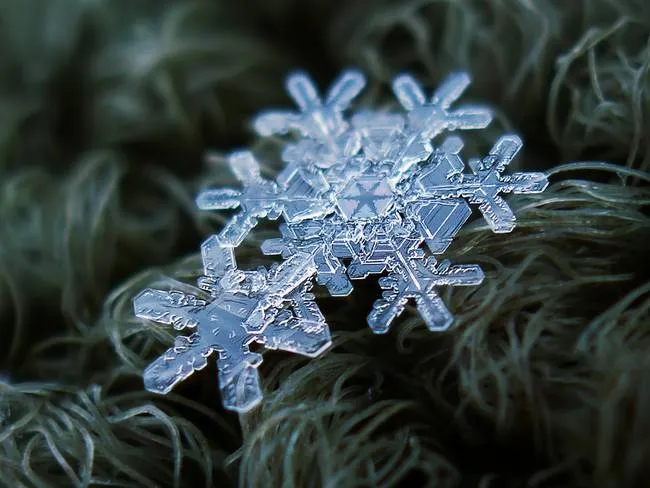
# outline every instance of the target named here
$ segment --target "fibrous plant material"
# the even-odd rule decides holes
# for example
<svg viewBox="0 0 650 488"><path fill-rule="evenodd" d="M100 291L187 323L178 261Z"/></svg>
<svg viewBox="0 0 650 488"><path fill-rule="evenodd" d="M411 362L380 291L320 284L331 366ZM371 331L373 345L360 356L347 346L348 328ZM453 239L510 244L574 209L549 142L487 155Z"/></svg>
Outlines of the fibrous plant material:
<svg viewBox="0 0 650 488"><path fill-rule="evenodd" d="M364 0L262 1L6 0L0 4L3 76L0 84L0 326L2 332L0 394L0 486L243 487L376 486L612 488L650 486L650 361L650 293L647 245L650 235L650 118L650 3L644 0ZM430 334L411 303L388 334L374 336L365 323L378 289L374 278L355 282L354 292L346 298L330 298L324 286L313 289L336 346L316 360L266 350L260 372L265 401L246 416L224 412L215 388L216 359L165 397L142 390L142 369L173 343L173 327L145 327L133 314L132 298L146 287L197 294L190 286L202 272L200 243L228 220L230 212L200 212L193 201L201 188L237 187L220 151L250 143L267 178L275 178L278 166L272 151L284 138L254 138L247 132L253 111L288 106L281 80L290 69L305 68L322 87L347 65L363 70L368 85L354 105L385 106L392 77L406 70L430 88L452 71L467 70L474 80L464 100L479 100L497 109L488 128L464 133L463 156L484 155L504 131L520 134L526 146L508 168L512 171L546 171L552 185L541 194L513 195L506 200L518 218L514 232L494 235L482 218L464 224L443 257L455 263L479 263L486 277L480 286L438 288L455 319L453 328ZM258 247L278 223L262 221L236 250L238 267L248 270L277 258L263 256ZM94 395L95 383L101 388L101 406L89 407L84 395ZM216 149L207 163L200 156L205 147ZM205 412L181 405L181 400L192 401ZM142 411L167 413L154 418Z"/></svg>
<svg viewBox="0 0 650 488"><path fill-rule="evenodd" d="M543 173L502 174L523 144L516 135L503 135L484 158L468 160L469 174L460 154L463 144L459 136L448 136L438 147L431 142L444 132L485 128L492 119L488 109L474 106L450 109L469 84L469 77L463 73L451 74L428 99L419 84L407 74L393 80L393 91L406 113L360 110L346 119L344 112L366 84L360 72L347 71L334 84L323 100L309 78L300 72L288 77L288 90L301 111L273 111L260 115L253 125L260 136L296 134L298 139L285 147L281 156L286 165L274 182L262 177L260 165L251 151L238 151L230 155L229 166L243 186L241 191L230 189L206 190L198 196L197 205L204 210L240 209L218 234L207 239L202 246L204 276L198 282L197 294L146 289L134 299L136 316L194 332L188 336L179 336L173 346L144 371L145 385L151 392L168 393L175 385L206 365L208 355L218 352L219 383L225 407L243 413L260 403L262 395L257 369L262 356L249 350L253 341L266 347L316 357L331 345L330 331L311 291L313 279L333 296L348 296L352 291L351 279L363 279L372 274L385 274L379 282L383 291L366 320L374 333L385 333L412 299L429 331L447 330L454 319L435 289L441 286L479 285L485 276L478 265L456 265L435 258L446 251L455 235L471 216L471 204L477 205L493 232L508 233L515 227L515 216L500 193L541 193L549 183ZM233 253L262 217L274 220L282 216L285 222L279 226L283 237L265 240L260 247L266 255L282 255L284 262L252 271L238 270Z"/></svg>

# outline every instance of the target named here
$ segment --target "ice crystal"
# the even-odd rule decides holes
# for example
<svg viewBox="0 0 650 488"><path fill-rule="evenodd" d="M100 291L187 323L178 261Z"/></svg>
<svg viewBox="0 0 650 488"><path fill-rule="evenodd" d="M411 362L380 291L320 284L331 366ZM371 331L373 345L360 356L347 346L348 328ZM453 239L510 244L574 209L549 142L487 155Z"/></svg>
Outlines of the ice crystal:
<svg viewBox="0 0 650 488"><path fill-rule="evenodd" d="M315 358L331 345L330 332L310 290L314 281L325 286L333 297L352 293L352 280L382 273L379 283L384 291L368 315L368 324L375 333L386 333L411 299L428 329L439 332L451 326L454 318L436 291L437 287L478 285L484 277L479 265L454 265L438 258L471 215L471 205L476 205L494 232L511 232L516 218L501 194L542 192L548 183L544 173L502 174L523 144L516 135L503 135L485 157L464 162L461 156L462 140L457 136L447 136L437 147L433 142L444 132L485 128L492 119L489 110L476 106L451 107L470 83L466 73L450 75L428 99L420 85L409 75L398 76L391 86L404 112L359 111L346 117L344 113L365 85L364 77L357 71L344 72L323 98L307 75L295 72L286 83L299 111L271 111L260 115L253 124L260 136L283 135L294 136L281 154L286 165L274 181L263 177L256 157L249 151L232 152L227 162L243 188L206 190L197 197L197 205L204 210L238 209L219 234L208 238L202 246L204 273L197 286L207 297L147 289L134 299L136 316L193 332L188 336L179 336L174 345L143 372L147 389L163 394L206 364L209 354L218 352L219 383L225 407L243 413L253 408L262 398L257 370L262 357L248 348L254 343ZM264 241L261 250L266 255L282 255L282 264L250 271L237 270L233 252L262 218L275 220L282 217L281 237Z"/></svg>

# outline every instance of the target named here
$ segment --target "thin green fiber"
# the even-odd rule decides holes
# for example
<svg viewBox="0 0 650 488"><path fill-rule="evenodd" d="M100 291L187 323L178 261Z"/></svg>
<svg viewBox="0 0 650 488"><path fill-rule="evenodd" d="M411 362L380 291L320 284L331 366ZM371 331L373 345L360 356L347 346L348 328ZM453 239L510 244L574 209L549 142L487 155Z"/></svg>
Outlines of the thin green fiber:
<svg viewBox="0 0 650 488"><path fill-rule="evenodd" d="M650 212L650 4L644 0L312 0L244 1L195 0L5 0L0 8L0 487L267 487L632 488L650 485ZM358 284L350 297L333 299L317 289L318 301L332 328L334 348L316 361L269 351L261 368L265 398L259 408L241 417L222 409L213 364L163 398L144 391L141 370L172 342L174 332L134 318L131 299L143 288L182 289L200 274L199 244L229 217L197 211L193 201L200 189L234 183L223 161L227 152L249 145L268 162L264 172L277 173L278 140L257 141L249 120L264 108L288 106L283 79L291 69L306 69L323 87L347 66L364 70L370 83L362 103L382 105L390 101L389 80L405 70L431 88L450 71L467 70L473 78L466 100L491 104L497 117L491 129L467 134L467 156L479 155L504 131L520 133L526 145L516 170L547 172L552 185L543 194L509 197L519 222L513 234L496 235L478 218L459 233L445 256L457 263L480 263L487 277L481 286L440 290L458 320L448 332L431 334L410 308L387 336L374 336L364 322L379 289L371 279ZM261 225L236 253L242 268L267 263L257 247L275 228Z"/></svg>

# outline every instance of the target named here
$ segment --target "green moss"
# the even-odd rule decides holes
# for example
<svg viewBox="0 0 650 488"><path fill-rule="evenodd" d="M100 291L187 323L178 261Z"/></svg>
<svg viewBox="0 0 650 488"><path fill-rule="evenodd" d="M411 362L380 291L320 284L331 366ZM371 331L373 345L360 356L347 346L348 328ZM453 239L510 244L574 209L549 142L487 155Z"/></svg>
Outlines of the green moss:
<svg viewBox="0 0 650 488"><path fill-rule="evenodd" d="M0 313L2 380L0 384L0 486L286 486L505 486L630 487L650 484L650 420L650 362L649 169L650 11L645 1L582 0L292 1L164 1L7 0L0 7ZM371 80L365 104L388 101L387 80L406 69L431 86L449 71L467 68L475 80L467 98L492 102L499 114L493 130L467 135L467 152L477 154L505 129L521 133L527 145L518 167L549 170L552 185L544 194L510 198L520 225L511 235L494 235L480 219L463 229L447 255L457 262L479 262L489 275L482 286L443 291L458 321L452 331L431 335L411 310L387 336L372 336L364 321L377 292L372 282L361 283L347 300L318 297L334 333L334 349L315 361L266 352L262 373L266 395L261 408L241 418L221 410L213 365L164 398L142 391L141 370L174 338L170 330L144 325L133 317L130 299L145 286L176 287L193 281L200 270L197 252L201 239L221 226L225 216L198 213L192 201L199 188L233 182L224 165L202 158L206 148L224 152L250 143L262 154L272 154L278 141L258 144L249 131L250 116L262 108L287 104L282 79L292 67L308 68L323 85L350 64L362 68ZM237 254L243 265L259 262L260 229Z"/></svg>

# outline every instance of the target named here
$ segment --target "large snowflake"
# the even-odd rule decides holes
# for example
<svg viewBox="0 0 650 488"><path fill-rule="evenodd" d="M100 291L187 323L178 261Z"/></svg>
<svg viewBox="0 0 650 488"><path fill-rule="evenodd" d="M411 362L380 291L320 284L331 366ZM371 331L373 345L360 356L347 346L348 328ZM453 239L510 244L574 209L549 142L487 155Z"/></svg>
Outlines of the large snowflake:
<svg viewBox="0 0 650 488"><path fill-rule="evenodd" d="M218 353L219 383L225 408L241 412L251 410L262 398L257 369L263 358L248 348L254 343L315 358L331 345L330 331L310 291L313 281L325 286L333 297L352 293L351 281L382 273L379 283L384 291L368 315L368 323L374 333L384 333L412 299L426 326L433 331L446 330L454 318L436 291L437 287L478 285L484 277L479 265L456 265L437 259L471 215L471 205L476 205L494 232L511 232L516 218L500 194L542 192L548 183L544 173L502 174L523 144L515 134L500 137L486 157L468 160L467 168L460 155L462 140L450 135L437 146L432 142L444 132L485 128L492 119L489 110L471 105L452 110L451 106L470 83L467 74L451 74L428 99L415 79L405 74L396 78L391 86L404 112L360 111L346 118L343 114L365 85L364 77L356 71L345 71L322 100L310 79L300 72L289 77L287 86L300 111L273 111L260 115L253 125L260 136L285 135L294 136L281 154L286 165L274 182L263 177L254 154L241 150L230 155L229 166L242 185L242 189L204 190L196 201L203 210L239 209L220 233L207 239L202 246L204 272L195 295L147 289L134 298L136 316L192 331L191 335L177 337L175 344L144 371L145 387L162 394L206 364L209 354ZM261 247L266 255L282 255L282 264L253 271L238 271L233 253L261 218L276 219L282 217L281 238L266 240Z"/></svg>

